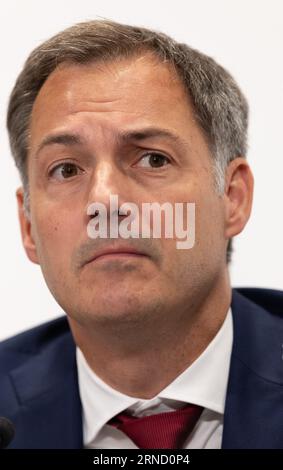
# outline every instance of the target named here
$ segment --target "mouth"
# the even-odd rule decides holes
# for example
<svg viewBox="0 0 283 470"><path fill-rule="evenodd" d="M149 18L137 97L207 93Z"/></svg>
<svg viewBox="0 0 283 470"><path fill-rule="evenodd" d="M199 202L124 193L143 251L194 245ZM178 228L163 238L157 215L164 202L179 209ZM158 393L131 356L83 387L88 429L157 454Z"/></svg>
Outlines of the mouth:
<svg viewBox="0 0 283 470"><path fill-rule="evenodd" d="M98 252L88 260L86 264L93 263L91 262L108 261L115 260L136 259L141 259L149 256L144 253L140 252L137 250L131 248L113 249L109 249L111 248L103 250L99 252Z"/></svg>

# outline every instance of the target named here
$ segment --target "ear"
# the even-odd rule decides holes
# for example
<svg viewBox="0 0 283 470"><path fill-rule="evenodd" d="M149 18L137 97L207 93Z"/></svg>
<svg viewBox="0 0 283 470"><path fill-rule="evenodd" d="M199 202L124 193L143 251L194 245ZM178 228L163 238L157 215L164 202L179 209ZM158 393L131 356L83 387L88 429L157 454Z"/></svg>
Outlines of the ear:
<svg viewBox="0 0 283 470"><path fill-rule="evenodd" d="M39 264L37 255L36 246L32 234L32 227L30 219L26 213L24 206L24 191L22 187L17 189L16 194L18 206L18 215L20 224L22 240L26 253L29 259L34 263Z"/></svg>
<svg viewBox="0 0 283 470"><path fill-rule="evenodd" d="M242 157L239 157L231 161L226 170L226 179L225 194L224 198L226 215L225 231L225 235L227 239L231 238L241 232L244 228L250 216L252 205L254 181L251 170L246 160Z"/></svg>

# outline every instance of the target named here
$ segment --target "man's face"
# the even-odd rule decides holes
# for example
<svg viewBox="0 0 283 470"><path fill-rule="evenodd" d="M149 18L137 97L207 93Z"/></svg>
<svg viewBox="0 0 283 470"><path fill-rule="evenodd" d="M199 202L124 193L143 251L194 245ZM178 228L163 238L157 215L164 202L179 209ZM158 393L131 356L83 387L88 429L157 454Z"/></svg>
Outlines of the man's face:
<svg viewBox="0 0 283 470"><path fill-rule="evenodd" d="M203 299L225 270L225 250L226 246L224 206L223 199L215 192L212 168L212 158L204 137L196 121L191 104L181 84L170 69L148 55L107 64L76 65L66 64L55 71L44 84L35 102L32 114L30 149L28 159L30 194L31 239L35 247L27 249L30 258L40 264L46 281L55 298L70 317L83 324L95 321L145 321L154 315L170 315L174 318L174 312L189 311L198 299ZM114 194L119 196L119 203L132 202L139 206L145 202L194 202L196 206L196 240L193 249L182 250L176 249L176 239L89 239L86 228L91 218L87 213L87 206L93 202L104 203L109 210L109 197ZM110 248L136 248L143 256L125 254L102 256L90 262L100 250ZM147 131L151 128L169 131L175 138Z"/></svg>

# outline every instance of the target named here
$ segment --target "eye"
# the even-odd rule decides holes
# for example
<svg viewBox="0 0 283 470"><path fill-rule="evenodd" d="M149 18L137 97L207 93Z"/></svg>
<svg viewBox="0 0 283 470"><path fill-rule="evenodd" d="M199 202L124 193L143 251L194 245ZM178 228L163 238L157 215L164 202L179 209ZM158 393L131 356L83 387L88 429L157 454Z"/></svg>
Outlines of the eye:
<svg viewBox="0 0 283 470"><path fill-rule="evenodd" d="M62 163L56 166L52 169L50 170L49 175L49 176L58 180L63 180L71 178L80 174L82 170L76 165L74 163L66 162L67 163Z"/></svg>
<svg viewBox="0 0 283 470"><path fill-rule="evenodd" d="M146 168L159 168L168 165L170 162L169 158L159 153L154 152L150 152L145 155L141 158L139 162L139 166Z"/></svg>

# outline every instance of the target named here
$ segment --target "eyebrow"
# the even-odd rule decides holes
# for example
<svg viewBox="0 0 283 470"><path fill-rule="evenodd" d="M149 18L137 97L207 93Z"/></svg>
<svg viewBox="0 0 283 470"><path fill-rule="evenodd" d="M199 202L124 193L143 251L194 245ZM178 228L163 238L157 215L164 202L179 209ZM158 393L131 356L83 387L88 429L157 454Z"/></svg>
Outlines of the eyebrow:
<svg viewBox="0 0 283 470"><path fill-rule="evenodd" d="M170 130L162 128L152 127L141 129L120 132L122 133L117 133L115 137L118 142L124 143L128 143L132 141L140 141L145 140L151 138L165 138L170 141L187 149L189 147L189 143L185 140ZM78 146L86 145L86 140L80 135L76 133L72 133L64 132L65 133L51 134L46 136L39 145L36 150L35 154L35 158L37 158L42 149L52 145L75 146L80 145Z"/></svg>

